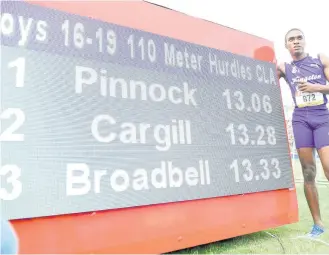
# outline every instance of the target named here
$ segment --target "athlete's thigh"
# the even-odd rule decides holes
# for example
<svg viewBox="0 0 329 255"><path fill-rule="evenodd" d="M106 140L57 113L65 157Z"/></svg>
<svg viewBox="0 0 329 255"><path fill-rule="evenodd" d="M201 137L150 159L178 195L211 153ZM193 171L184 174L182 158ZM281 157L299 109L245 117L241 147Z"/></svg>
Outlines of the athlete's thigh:
<svg viewBox="0 0 329 255"><path fill-rule="evenodd" d="M328 179L329 173L329 122L325 123L316 129L314 132L315 145L318 151L318 154L320 158L323 169Z"/></svg>
<svg viewBox="0 0 329 255"><path fill-rule="evenodd" d="M329 118L328 116L328 120L325 120L314 129L314 139L315 147L319 150L322 148L329 146Z"/></svg>
<svg viewBox="0 0 329 255"><path fill-rule="evenodd" d="M317 125L315 128L314 133L314 137L315 145L318 151L319 156L323 167L327 177L328 177L329 173L329 112L325 111L327 112L318 116L315 123Z"/></svg>
<svg viewBox="0 0 329 255"><path fill-rule="evenodd" d="M325 146L318 149L318 154L320 158L322 166L326 176L328 179L329 181L329 146Z"/></svg>
<svg viewBox="0 0 329 255"><path fill-rule="evenodd" d="M311 168L315 166L316 165L315 161L314 148L300 148L298 149L297 150L298 156L300 160L301 164L303 168Z"/></svg>
<svg viewBox="0 0 329 255"><path fill-rule="evenodd" d="M304 121L302 120L293 120L292 123L293 130L295 143L296 149L307 148L314 148L315 146L313 132L312 128Z"/></svg>
<svg viewBox="0 0 329 255"><path fill-rule="evenodd" d="M304 179L304 181L308 183L312 183L315 181L316 175L316 166L314 152L314 148L299 148L297 150L300 162L302 167L302 171Z"/></svg>

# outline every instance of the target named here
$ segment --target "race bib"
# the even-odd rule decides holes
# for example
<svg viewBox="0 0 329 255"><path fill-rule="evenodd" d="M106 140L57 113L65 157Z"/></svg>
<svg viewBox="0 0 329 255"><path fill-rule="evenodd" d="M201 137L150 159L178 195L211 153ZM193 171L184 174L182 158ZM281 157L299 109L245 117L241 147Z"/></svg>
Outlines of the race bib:
<svg viewBox="0 0 329 255"><path fill-rule="evenodd" d="M300 108L308 106L314 106L324 104L324 97L322 93L316 92L312 93L304 92L297 91L295 97L297 106Z"/></svg>

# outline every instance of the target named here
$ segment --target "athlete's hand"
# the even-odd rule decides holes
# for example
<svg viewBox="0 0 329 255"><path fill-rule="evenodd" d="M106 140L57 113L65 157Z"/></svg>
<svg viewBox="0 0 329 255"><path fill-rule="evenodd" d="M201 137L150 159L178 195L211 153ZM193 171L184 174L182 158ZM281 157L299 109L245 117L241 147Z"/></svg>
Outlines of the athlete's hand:
<svg viewBox="0 0 329 255"><path fill-rule="evenodd" d="M301 92L304 92L313 93L318 91L318 86L315 84L314 84L307 82L299 82L298 87Z"/></svg>

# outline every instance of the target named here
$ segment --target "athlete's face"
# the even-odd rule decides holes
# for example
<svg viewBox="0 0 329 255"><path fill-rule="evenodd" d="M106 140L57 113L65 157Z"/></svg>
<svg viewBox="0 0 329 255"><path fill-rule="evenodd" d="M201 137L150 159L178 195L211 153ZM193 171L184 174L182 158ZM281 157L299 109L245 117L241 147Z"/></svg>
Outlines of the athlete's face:
<svg viewBox="0 0 329 255"><path fill-rule="evenodd" d="M286 47L289 51L291 55L296 56L302 55L304 52L305 45L305 41L304 36L302 32L297 30L293 30L288 33L286 37Z"/></svg>

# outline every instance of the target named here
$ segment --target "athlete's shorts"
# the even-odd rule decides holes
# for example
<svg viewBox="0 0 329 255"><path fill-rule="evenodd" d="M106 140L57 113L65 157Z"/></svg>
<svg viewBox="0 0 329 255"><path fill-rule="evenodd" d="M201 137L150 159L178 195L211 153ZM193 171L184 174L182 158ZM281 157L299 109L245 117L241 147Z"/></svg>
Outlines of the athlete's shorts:
<svg viewBox="0 0 329 255"><path fill-rule="evenodd" d="M292 124L295 142L296 149L303 148L313 148L320 149L326 146L329 146L329 111L326 109L322 110L299 111L294 111L292 119Z"/></svg>

